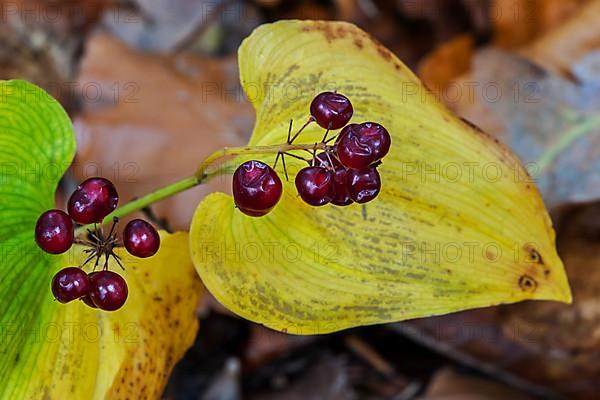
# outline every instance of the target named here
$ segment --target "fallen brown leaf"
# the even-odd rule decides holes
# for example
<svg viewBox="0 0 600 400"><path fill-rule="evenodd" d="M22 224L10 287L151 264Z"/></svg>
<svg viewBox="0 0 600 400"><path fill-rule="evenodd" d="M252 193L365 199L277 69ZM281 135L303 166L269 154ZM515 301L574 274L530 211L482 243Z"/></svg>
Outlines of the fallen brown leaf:
<svg viewBox="0 0 600 400"><path fill-rule="evenodd" d="M581 0L495 0L485 6L476 7L471 3L467 3L475 21L476 16L483 17L492 24L492 45L501 48L518 50L522 54L546 67L551 71L560 72L568 71L572 61L580 58L598 45L600 28L592 22L598 19L600 3L596 1ZM474 96L469 95L474 79L469 73L474 53L474 37L467 32L450 38L421 60L418 70L419 76L439 97L442 102L459 111L464 117L473 121L483 120L480 126L489 132L496 131L496 122L476 105L481 102L481 90L474 92Z"/></svg>
<svg viewBox="0 0 600 400"><path fill-rule="evenodd" d="M67 83L73 81L77 71L83 45L88 32L95 26L105 9L111 5L112 0L86 0L82 1L66 0L55 1L51 0L0 0L0 79L26 79L44 88L57 99L69 110L73 108L74 96L70 95Z"/></svg>
<svg viewBox="0 0 600 400"><path fill-rule="evenodd" d="M488 15L494 27L493 41L494 45L504 48L520 48L526 45L541 35L546 33L559 26L577 12L579 7L589 0L493 0L488 7Z"/></svg>
<svg viewBox="0 0 600 400"><path fill-rule="evenodd" d="M587 2L584 6L577 8L575 13L565 22L528 45L516 49L522 56L531 60L550 72L560 73L564 76L571 77L571 68L574 62L580 60L583 56L600 47L600 24L595 23L600 17L600 0L594 0ZM469 73L458 77L454 80L455 84L463 89L463 94L456 101L448 101L448 98L440 97L444 102L460 115L471 121L490 133L495 133L499 131L497 127L499 120L484 111L486 107L481 90L474 90L474 96L468 96L466 89L469 84L477 83L473 74ZM434 82L425 82L431 84Z"/></svg>
<svg viewBox="0 0 600 400"><path fill-rule="evenodd" d="M340 356L335 356L327 353L320 356L318 360L305 371L296 379L289 382L282 375L277 383L281 386L281 390L265 393L255 393L248 397L251 400L276 400L280 399L293 400L353 400L358 398L357 394L351 386L348 374L347 360Z"/></svg>
<svg viewBox="0 0 600 400"><path fill-rule="evenodd" d="M450 90L449 85L456 77L466 73L470 70L471 64L471 60L474 50L474 42L473 37L469 34L461 34L445 42L422 60L418 67L417 72L419 76L428 86L432 90L442 96L444 96L445 90Z"/></svg>
<svg viewBox="0 0 600 400"><path fill-rule="evenodd" d="M235 59L204 59L188 55L162 56L136 52L109 36L97 35L90 40L77 84L90 87L89 96L83 98L83 113L74 120L78 138L78 152L73 170L77 181L93 175L101 175L113 180L119 190L122 204L172 182L193 174L204 158L219 148L244 144L253 127L253 111L244 98L239 84ZM229 191L226 179L216 178L210 183L165 200L155 205L153 209L158 217L167 219L171 229L187 229L196 205L207 194L216 190Z"/></svg>
<svg viewBox="0 0 600 400"><path fill-rule="evenodd" d="M600 48L600 24L597 23L600 18L600 0L592 0L583 7L579 8L575 14L564 24L558 29L549 32L545 35L541 37L522 52L533 60L551 71L564 73L565 71L569 71L573 62L579 60L591 51Z"/></svg>
<svg viewBox="0 0 600 400"><path fill-rule="evenodd" d="M281 357L297 349L315 342L316 336L295 336L272 330L261 325L255 324L250 324L250 336L244 350L244 356L243 358L246 369L251 371L263 366L277 357Z"/></svg>
<svg viewBox="0 0 600 400"><path fill-rule="evenodd" d="M448 367L437 372L430 383L422 400L503 400L507 399L516 400L530 400L531 398L508 386L489 380L459 373Z"/></svg>

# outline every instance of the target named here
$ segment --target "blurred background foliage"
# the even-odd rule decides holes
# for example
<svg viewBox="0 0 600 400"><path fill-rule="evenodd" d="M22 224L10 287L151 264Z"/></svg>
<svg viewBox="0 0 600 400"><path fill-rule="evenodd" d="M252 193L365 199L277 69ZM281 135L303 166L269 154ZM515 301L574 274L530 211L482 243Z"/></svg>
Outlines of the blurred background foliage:
<svg viewBox="0 0 600 400"><path fill-rule="evenodd" d="M259 24L286 18L341 20L353 22L387 46L419 75L441 102L509 145L528 165L541 190L557 229L559 250L566 266L574 293L573 305L535 302L464 312L442 317L358 329L327 336L295 337L271 331L233 316L207 295L197 309L202 326L195 345L177 366L164 395L168 399L475 399L596 398L600 388L600 222L600 157L600 0L333 0L329 1L125 0L0 0L0 79L21 78L35 82L58 98L74 119L79 145L76 161L62 185L67 189L90 175L105 175L116 182L125 201L190 173L202 158L218 147L244 144L251 132L255 115L240 90L235 53L241 41ZM198 201L211 190L229 191L227 180L217 181L160 203L146 212L166 229L186 229ZM538 158L550 149L552 157Z"/></svg>

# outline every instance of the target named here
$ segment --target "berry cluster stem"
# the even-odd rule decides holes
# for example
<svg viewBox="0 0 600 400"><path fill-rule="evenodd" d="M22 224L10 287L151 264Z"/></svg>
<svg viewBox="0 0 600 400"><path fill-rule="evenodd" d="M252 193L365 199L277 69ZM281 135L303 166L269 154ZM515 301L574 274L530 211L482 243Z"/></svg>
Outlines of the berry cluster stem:
<svg viewBox="0 0 600 400"><path fill-rule="evenodd" d="M258 154L275 154L283 152L302 150L325 150L331 147L324 143L314 143L310 144L288 144L261 146L226 147L216 151L209 155L202 163L194 175L175 182L154 191L132 201L118 208L113 212L103 219L102 225L112 222L114 217L120 218L127 215L145 208L157 202L197 186L205 183L227 169L222 165L215 169L210 168L218 164L219 160L228 157L243 155ZM87 229L91 229L94 225L86 225L78 228L75 232L76 236L85 233Z"/></svg>
<svg viewBox="0 0 600 400"><path fill-rule="evenodd" d="M280 153L297 150L324 150L330 147L323 143L315 143L311 144L287 144L264 146L227 147L214 152L205 159L196 173L195 176L202 181L205 181L211 174L207 173L208 168L215 164L219 159L231 156L257 154Z"/></svg>

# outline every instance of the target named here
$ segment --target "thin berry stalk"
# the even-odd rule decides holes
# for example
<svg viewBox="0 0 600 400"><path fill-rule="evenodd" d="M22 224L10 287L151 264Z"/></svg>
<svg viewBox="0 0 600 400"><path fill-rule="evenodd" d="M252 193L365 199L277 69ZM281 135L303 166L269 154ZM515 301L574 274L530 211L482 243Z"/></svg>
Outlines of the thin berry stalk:
<svg viewBox="0 0 600 400"><path fill-rule="evenodd" d="M194 175L175 182L171 184L156 190L144 196L134 200L118 208L103 219L102 224L106 224L112 221L114 217L120 218L140 210L157 202L205 183L212 178L218 175L220 172L228 170L226 165L211 171L208 171L212 165L216 165L218 161L224 158L241 155L260 154L267 154L292 151L297 150L306 150L310 149L325 150L331 147L323 143L313 143L309 144L288 144L263 146L226 147L216 151L209 155L202 163ZM87 229L93 228L93 224L82 226L76 229L76 236L86 232Z"/></svg>

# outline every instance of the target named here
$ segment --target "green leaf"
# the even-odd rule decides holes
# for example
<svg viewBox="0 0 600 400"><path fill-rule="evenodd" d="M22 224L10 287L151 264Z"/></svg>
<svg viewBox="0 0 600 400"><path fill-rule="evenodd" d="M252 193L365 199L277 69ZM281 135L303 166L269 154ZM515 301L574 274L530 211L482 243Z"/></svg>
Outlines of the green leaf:
<svg viewBox="0 0 600 400"><path fill-rule="evenodd" d="M249 218L234 208L232 197L219 193L206 197L196 211L190 231L192 259L205 285L220 302L238 315L276 329L302 334L324 333L361 325L389 322L530 299L572 301L563 265L555 250L554 233L541 197L516 157L491 137L464 122L442 107L408 68L388 50L354 25L338 22L306 21L283 21L258 27L239 49L240 79L257 112L257 119L250 145L271 145L285 143L290 118L297 127L307 120L311 99L322 90L337 90L351 98L355 111L352 122L375 121L382 123L392 134L392 149L379 168L382 178L382 190L378 198L366 205L309 207L298 198L293 181L285 184L282 200L269 215L261 218ZM316 143L324 133L313 124L301 136L299 143ZM302 164L289 159L292 175ZM267 155L260 158L271 164L275 156Z"/></svg>
<svg viewBox="0 0 600 400"><path fill-rule="evenodd" d="M34 228L39 214L53 207L56 187L75 155L75 139L71 122L59 104L40 88L23 81L1 81L0 86L0 267L0 337L2 345L0 351L0 399L83 399L156 398L160 396L169 373L175 363L193 342L198 327L195 310L202 287L190 261L187 233L167 234L161 231L161 248L155 256L140 261L121 252L126 270L121 273L129 285L129 297L124 307L118 311L110 313L89 308L79 301L63 304L54 301L50 288L53 275L62 267L79 265L84 259L81 246L75 246L64 255L52 256L43 253L34 242Z"/></svg>

